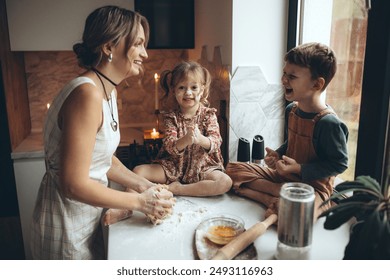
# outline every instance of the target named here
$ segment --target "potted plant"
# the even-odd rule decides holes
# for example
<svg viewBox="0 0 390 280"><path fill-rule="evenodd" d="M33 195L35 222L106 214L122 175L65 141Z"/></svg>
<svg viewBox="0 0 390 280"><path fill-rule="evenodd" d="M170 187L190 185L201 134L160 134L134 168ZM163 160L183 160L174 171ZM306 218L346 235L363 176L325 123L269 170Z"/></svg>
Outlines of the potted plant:
<svg viewBox="0 0 390 280"><path fill-rule="evenodd" d="M323 205L331 201L337 203L326 211L321 214L320 217L326 217L324 228L331 230L337 228L354 217L355 221L351 226L349 243L346 246L343 259L362 259L366 260L373 259L390 259L390 201L389 184L388 175L382 188L377 181L368 176L359 176L353 181L346 181L341 183L335 187L335 192Z"/></svg>

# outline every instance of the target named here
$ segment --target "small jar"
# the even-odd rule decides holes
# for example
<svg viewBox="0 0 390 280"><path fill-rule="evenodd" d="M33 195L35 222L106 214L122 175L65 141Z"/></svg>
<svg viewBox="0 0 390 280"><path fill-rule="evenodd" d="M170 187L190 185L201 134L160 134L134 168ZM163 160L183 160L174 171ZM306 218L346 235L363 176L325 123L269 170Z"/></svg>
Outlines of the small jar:
<svg viewBox="0 0 390 280"><path fill-rule="evenodd" d="M309 185L302 183L287 183L282 186L280 193L278 216L278 237L277 252L275 256L276 259L309 259L310 255L312 239L314 212L314 201L315 199L314 188Z"/></svg>

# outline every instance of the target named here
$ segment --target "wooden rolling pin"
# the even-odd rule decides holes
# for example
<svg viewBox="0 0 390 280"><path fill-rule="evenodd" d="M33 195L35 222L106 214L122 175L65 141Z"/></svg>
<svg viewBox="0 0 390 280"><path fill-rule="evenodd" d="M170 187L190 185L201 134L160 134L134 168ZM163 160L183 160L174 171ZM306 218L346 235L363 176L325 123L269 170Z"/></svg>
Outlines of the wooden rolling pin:
<svg viewBox="0 0 390 280"><path fill-rule="evenodd" d="M261 222L258 222L235 238L227 244L218 250L216 254L211 260L228 260L232 259L242 251L266 231L268 227L277 221L277 214L271 214L268 218Z"/></svg>

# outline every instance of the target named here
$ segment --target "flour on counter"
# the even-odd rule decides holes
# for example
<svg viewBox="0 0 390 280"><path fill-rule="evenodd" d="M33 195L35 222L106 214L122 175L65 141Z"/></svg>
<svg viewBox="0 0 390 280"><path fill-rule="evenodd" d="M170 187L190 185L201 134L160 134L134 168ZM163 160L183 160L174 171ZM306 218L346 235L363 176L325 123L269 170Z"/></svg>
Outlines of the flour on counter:
<svg viewBox="0 0 390 280"><path fill-rule="evenodd" d="M161 230L160 234L170 235L165 238L174 238L175 235L185 232L187 234L193 236L198 225L206 218L209 213L209 211L212 212L214 208L212 205L200 205L195 202L190 201L183 197L178 197L171 216L166 218L163 223L157 226ZM182 245L178 244L179 248Z"/></svg>
<svg viewBox="0 0 390 280"><path fill-rule="evenodd" d="M188 200L185 198L181 197L177 199L177 202L173 210L173 212L170 218L169 219L172 223L176 223L178 227L181 224L194 223L195 221L199 223L203 220L208 211L208 210L205 206L201 206L196 204L195 203Z"/></svg>

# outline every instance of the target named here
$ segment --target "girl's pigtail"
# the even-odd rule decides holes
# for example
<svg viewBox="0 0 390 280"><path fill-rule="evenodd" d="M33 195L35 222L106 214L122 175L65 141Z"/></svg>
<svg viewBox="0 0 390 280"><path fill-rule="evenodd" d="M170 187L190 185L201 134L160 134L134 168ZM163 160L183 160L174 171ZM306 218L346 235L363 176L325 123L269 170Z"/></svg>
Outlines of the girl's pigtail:
<svg viewBox="0 0 390 280"><path fill-rule="evenodd" d="M175 104L170 95L169 96L170 91L170 87L172 78L172 71L168 70L163 70L165 71L161 72L160 79L160 85L162 89L164 92L163 96L161 100L161 110L159 111L171 111Z"/></svg>
<svg viewBox="0 0 390 280"><path fill-rule="evenodd" d="M211 76L209 72L206 68L202 66L202 69L204 78L204 82L203 87L204 85L204 90L203 95L201 99L202 104L207 107L211 104L210 103L208 100L210 90L211 80Z"/></svg>
<svg viewBox="0 0 390 280"><path fill-rule="evenodd" d="M168 97L169 91L169 78L168 76L173 73L169 70L165 70L161 73L160 78L160 85L163 90L165 94L164 96L165 98Z"/></svg>

